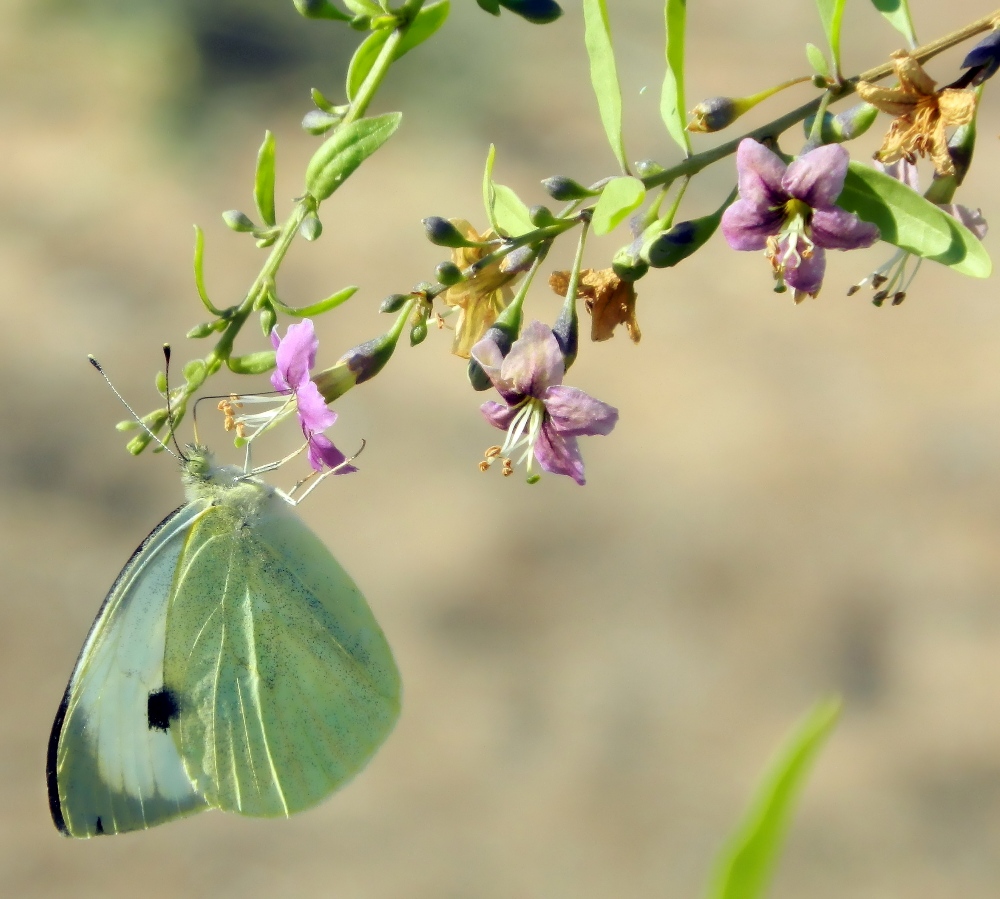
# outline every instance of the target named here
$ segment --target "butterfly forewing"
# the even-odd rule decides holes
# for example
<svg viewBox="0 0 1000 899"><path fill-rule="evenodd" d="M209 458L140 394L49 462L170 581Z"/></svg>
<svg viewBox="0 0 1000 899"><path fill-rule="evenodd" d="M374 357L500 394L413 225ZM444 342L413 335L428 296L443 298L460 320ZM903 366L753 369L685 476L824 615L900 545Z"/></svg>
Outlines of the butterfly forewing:
<svg viewBox="0 0 1000 899"><path fill-rule="evenodd" d="M163 655L168 603L186 531L205 503L192 503L176 511L159 525L133 555L108 594L82 650L53 725L47 767L50 807L57 827L65 833L80 837L142 829L205 807L205 803L186 774L176 745L169 732L170 719L150 721L151 695L163 690Z"/></svg>
<svg viewBox="0 0 1000 899"><path fill-rule="evenodd" d="M329 552L291 510L289 503L262 486L247 482L245 489L258 491L249 516L245 502L218 502L194 523L180 557L177 578L168 614L164 669L165 684L178 699L179 715L174 732L189 776L210 805L254 816L283 816L314 805L360 770L389 734L399 713L399 676L390 649L362 594Z"/></svg>

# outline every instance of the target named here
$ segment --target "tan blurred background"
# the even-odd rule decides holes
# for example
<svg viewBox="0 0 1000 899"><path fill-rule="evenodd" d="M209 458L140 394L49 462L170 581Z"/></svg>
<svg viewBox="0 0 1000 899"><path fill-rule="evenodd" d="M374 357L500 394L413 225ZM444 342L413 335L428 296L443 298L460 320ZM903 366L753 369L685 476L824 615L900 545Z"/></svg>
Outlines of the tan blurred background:
<svg viewBox="0 0 1000 899"><path fill-rule="evenodd" d="M324 485L302 512L360 583L390 639L405 679L405 710L395 733L363 775L327 803L284 823L208 813L145 833L80 843L61 838L50 824L42 775L50 721L99 601L136 543L181 497L175 466L164 456L127 457L113 426L123 411L84 360L92 351L137 408L151 409L162 341L188 359L183 333L203 318L190 276L193 221L206 228L208 286L218 304L238 300L262 259L250 240L221 226L222 209L250 206L253 160L265 126L278 135L279 201L296 195L314 141L297 127L313 85L337 99L354 32L299 19L289 2L6 1L0 5L0 292L6 335L0 360L0 543L4 586L0 608L0 895L15 897L526 897L695 897L773 748L802 711L831 690L844 693L847 709L806 790L772 893L780 899L994 897L1000 892L1000 309L996 287L926 265L902 307L877 309L845 288L887 257L886 248L833 257L822 297L798 307L771 293L765 261L715 244L680 267L640 282L641 344L586 345L571 381L622 410L614 436L584 441L589 486L549 477L533 488L475 468L494 436L439 332L339 405L338 443L368 442L360 474ZM320 321L322 363L388 326L378 301L427 277L444 253L424 242L418 219L430 213L482 221L479 177L489 141L498 144L497 176L532 203L545 200L537 180L561 172L589 182L614 171L589 86L576 3L560 22L540 29L457 0L446 33L399 64L374 110L404 109L404 128L324 209L325 234L319 244L295 246L279 282L286 302L305 305L351 282L363 287L347 308ZM751 93L804 70L803 42L823 42L811 2L778 0L763 6L709 0L690 6L689 98ZM663 64L660 3L613 0L611 10L623 67L631 158L677 159L656 113ZM844 69L867 69L902 42L865 3L848 5ZM997 219L998 108L987 89L979 157L960 199ZM923 41L990 11L987 1L912 2ZM701 178L690 191L692 216L715 207L734 178L729 162ZM752 124L810 96L806 87L762 107ZM962 55L955 51L930 66L934 77L950 82ZM538 289L531 314L553 320L559 303ZM594 241L590 261L601 266L621 241ZM206 416L211 442L224 449L224 437ZM245 350L262 348L260 334L247 330Z"/></svg>

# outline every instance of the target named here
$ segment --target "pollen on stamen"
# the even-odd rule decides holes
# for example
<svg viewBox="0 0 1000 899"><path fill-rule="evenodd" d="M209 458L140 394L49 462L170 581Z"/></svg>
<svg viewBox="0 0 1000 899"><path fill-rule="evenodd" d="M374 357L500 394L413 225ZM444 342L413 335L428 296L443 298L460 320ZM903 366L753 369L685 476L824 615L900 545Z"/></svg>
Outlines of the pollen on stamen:
<svg viewBox="0 0 1000 899"><path fill-rule="evenodd" d="M502 465L502 473L504 477L510 477L513 473L513 464L511 459L508 458L503 460Z"/></svg>
<svg viewBox="0 0 1000 899"><path fill-rule="evenodd" d="M235 410L242 408L243 404L238 401L235 395L232 395L227 399L220 400L217 406L218 410L224 413L224 428L227 432L236 430L240 437L244 436L241 431L242 423L236 422L236 417Z"/></svg>

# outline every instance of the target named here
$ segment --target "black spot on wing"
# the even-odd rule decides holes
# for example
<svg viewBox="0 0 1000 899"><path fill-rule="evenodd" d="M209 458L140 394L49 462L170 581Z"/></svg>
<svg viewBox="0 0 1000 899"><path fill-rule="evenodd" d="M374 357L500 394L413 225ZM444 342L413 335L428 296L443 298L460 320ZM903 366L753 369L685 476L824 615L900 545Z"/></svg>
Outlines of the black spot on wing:
<svg viewBox="0 0 1000 899"><path fill-rule="evenodd" d="M172 720L178 716L180 709L178 699L175 693L165 686L158 690L150 692L147 703L147 712L148 726L150 730L168 731Z"/></svg>

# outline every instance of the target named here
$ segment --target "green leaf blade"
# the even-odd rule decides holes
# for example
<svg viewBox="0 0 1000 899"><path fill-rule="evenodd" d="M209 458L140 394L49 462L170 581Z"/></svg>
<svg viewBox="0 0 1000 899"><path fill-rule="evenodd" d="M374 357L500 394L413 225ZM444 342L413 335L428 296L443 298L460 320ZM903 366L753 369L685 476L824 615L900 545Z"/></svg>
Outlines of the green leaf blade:
<svg viewBox="0 0 1000 899"><path fill-rule="evenodd" d="M897 180L860 163L851 161L842 193L837 200L837 205L876 225L880 231L881 239L915 255L939 262L969 276L983 278L991 273L992 263L981 243L967 228L943 210Z"/></svg>
<svg viewBox="0 0 1000 899"><path fill-rule="evenodd" d="M593 212L592 227L594 233L601 235L610 233L633 211L644 201L646 192L643 182L635 177L624 176L612 179L605 185Z"/></svg>
<svg viewBox="0 0 1000 899"><path fill-rule="evenodd" d="M918 43L909 9L908 0L871 0L873 5L886 19L893 27L905 37L909 44L911 49L916 47Z"/></svg>
<svg viewBox="0 0 1000 899"><path fill-rule="evenodd" d="M846 0L815 0L816 4L829 45L835 74L839 75L841 66L840 53L840 37L843 14Z"/></svg>
<svg viewBox="0 0 1000 899"><path fill-rule="evenodd" d="M714 883L708 894L710 899L758 899L763 895L783 840L795 802L814 759L837 720L841 703L834 697L816 704L795 729L779 752L759 786L741 825L721 854L717 863Z"/></svg>
<svg viewBox="0 0 1000 899"><path fill-rule="evenodd" d="M585 42L590 62L591 81L597 98L601 120L611 147L623 172L628 172L628 168L622 134L622 97L612 45L610 26L607 11L606 0L583 0L585 27Z"/></svg>
<svg viewBox="0 0 1000 899"><path fill-rule="evenodd" d="M358 119L342 127L338 127L316 152L308 164L306 174L306 189L316 200L321 202L329 197L362 163L385 143L398 129L402 117L402 113L389 113L377 117Z"/></svg>
<svg viewBox="0 0 1000 899"><path fill-rule="evenodd" d="M273 227L276 223L275 204L275 139L273 133L268 130L265 134L264 140L259 150L255 175L254 194L255 204L262 219L266 224Z"/></svg>
<svg viewBox="0 0 1000 899"><path fill-rule="evenodd" d="M530 220L528 207L517 195L512 189L502 184L494 183L495 201L494 209L498 233L506 236L517 237L534 230L534 226Z"/></svg>
<svg viewBox="0 0 1000 899"><path fill-rule="evenodd" d="M691 154L690 135L686 128L686 113L684 79L684 65L686 18L686 0L666 0L664 11L666 34L666 70L661 93L660 113L670 135L686 155Z"/></svg>

